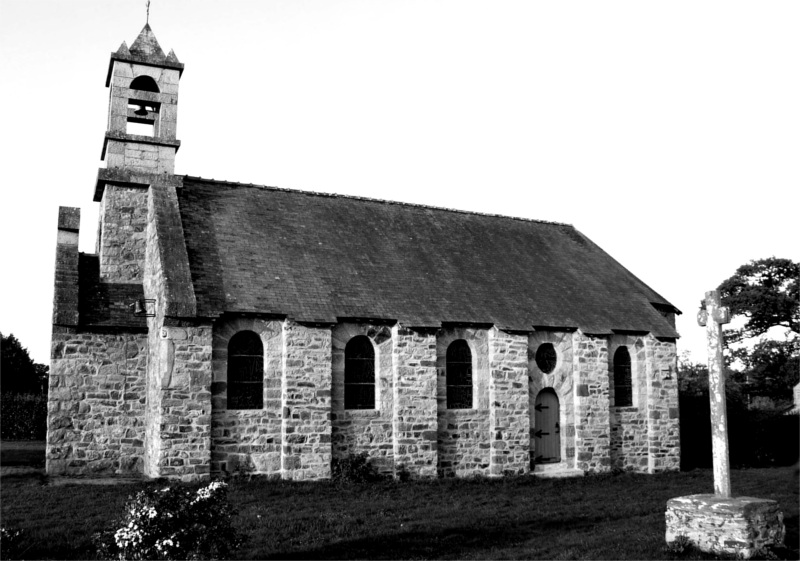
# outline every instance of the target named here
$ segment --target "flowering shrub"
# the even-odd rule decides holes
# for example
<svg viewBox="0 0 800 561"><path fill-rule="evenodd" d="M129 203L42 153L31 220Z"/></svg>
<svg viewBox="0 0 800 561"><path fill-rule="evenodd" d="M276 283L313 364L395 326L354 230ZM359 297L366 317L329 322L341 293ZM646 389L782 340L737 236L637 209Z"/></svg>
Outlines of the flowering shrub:
<svg viewBox="0 0 800 561"><path fill-rule="evenodd" d="M22 530L15 530L5 527L0 527L0 558L5 559L17 559L21 552L20 547L22 539Z"/></svg>
<svg viewBox="0 0 800 561"><path fill-rule="evenodd" d="M189 487L178 485L156 490L152 489L139 492L127 502L124 513L113 528L96 536L97 553L103 559L228 559L243 541L231 524L231 517L235 513L227 499L227 484L218 480L195 490Z"/></svg>

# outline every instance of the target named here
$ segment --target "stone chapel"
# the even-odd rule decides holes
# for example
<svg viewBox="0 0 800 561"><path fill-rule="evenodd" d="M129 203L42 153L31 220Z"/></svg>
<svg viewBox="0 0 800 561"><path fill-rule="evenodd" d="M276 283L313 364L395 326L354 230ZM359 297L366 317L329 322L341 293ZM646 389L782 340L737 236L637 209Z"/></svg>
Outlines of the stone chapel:
<svg viewBox="0 0 800 561"><path fill-rule="evenodd" d="M108 122L94 194L100 208L95 254L78 252L79 208L59 209L47 433L48 474L113 474L193 480L241 472L299 480L329 478L333 461L365 452L382 473L429 477L500 476L508 474L573 475L619 468L649 473L680 468L675 316L677 309L570 225L362 198L235 183L174 174L179 83L184 66L172 51L165 55L148 24L129 48L124 42L110 57L106 85L110 90Z"/></svg>

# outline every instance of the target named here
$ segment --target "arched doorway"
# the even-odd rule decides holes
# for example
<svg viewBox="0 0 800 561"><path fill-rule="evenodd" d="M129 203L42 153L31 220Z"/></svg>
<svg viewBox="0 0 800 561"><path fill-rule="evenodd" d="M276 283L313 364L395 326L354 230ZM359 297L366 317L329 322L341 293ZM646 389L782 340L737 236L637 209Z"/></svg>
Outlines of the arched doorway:
<svg viewBox="0 0 800 561"><path fill-rule="evenodd" d="M535 400L534 429L534 461L538 464L561 462L560 421L559 400L555 391L551 388L545 388L539 392Z"/></svg>

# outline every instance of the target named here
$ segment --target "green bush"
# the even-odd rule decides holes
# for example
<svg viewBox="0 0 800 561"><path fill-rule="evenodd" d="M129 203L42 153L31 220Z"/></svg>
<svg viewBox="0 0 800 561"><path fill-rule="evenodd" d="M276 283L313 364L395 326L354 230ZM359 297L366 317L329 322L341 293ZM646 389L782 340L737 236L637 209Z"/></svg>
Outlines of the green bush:
<svg viewBox="0 0 800 561"><path fill-rule="evenodd" d="M3 393L0 397L0 437L4 440L43 440L46 436L47 402L47 395L29 394Z"/></svg>
<svg viewBox="0 0 800 561"><path fill-rule="evenodd" d="M332 472L332 480L337 482L360 483L378 481L382 478L370 461L368 454L365 452L357 454L353 454L341 459L333 459L331 468Z"/></svg>
<svg viewBox="0 0 800 561"><path fill-rule="evenodd" d="M124 513L111 528L95 536L98 557L105 559L229 559L242 542L242 538L232 525L231 520L234 511L227 499L227 483L216 481L195 490L185 485L176 485L158 490L150 489L139 492L126 503Z"/></svg>

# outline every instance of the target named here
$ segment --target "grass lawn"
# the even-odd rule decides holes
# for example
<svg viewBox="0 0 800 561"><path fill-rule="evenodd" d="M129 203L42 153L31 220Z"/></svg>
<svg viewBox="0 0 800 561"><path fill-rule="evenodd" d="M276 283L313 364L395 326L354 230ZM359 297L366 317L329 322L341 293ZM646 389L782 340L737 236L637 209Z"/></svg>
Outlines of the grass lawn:
<svg viewBox="0 0 800 561"><path fill-rule="evenodd" d="M664 551L664 511L668 498L713 490L710 469L650 476L627 474L564 480L542 480L526 477L492 480L441 480L418 482L339 485L326 482L302 483L243 479L230 481L229 498L239 511L234 524L249 537L238 556L244 559L282 558L287 559L341 558L358 559L660 559L706 558L698 554L680 556ZM26 558L92 558L93 552L90 540L92 533L105 527L118 516L127 497L141 487L158 483L96 486L72 484L50 486L38 475L3 475L0 490L3 526L23 529L26 536ZM735 493L779 500L787 528L787 549L778 552L782 558L793 559L800 557L798 542L798 483L794 468L735 470L732 478Z"/></svg>

